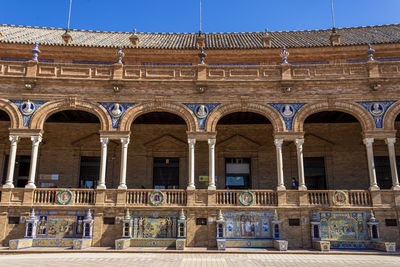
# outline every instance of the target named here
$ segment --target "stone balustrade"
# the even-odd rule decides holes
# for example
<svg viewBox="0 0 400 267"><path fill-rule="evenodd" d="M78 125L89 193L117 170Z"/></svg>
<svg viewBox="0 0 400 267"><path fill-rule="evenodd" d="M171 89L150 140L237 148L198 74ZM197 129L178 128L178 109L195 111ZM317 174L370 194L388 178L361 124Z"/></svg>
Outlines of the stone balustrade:
<svg viewBox="0 0 400 267"><path fill-rule="evenodd" d="M220 66L201 65L185 66L161 66L125 65L119 64L109 65L87 64L55 63L39 63L32 61L21 62L13 61L0 61L0 77L22 77L40 79L99 80L112 81L147 81L162 80L185 81L202 81L206 80L215 81L271 81L290 80L294 81L301 80L329 80L381 78L389 77L393 78L400 77L400 61L395 61L379 62L379 61L359 63L304 65L276 65Z"/></svg>
<svg viewBox="0 0 400 267"><path fill-rule="evenodd" d="M163 193L164 199L163 203L159 206L163 207L167 206L176 207L190 206L191 207L201 206L220 207L272 207L276 206L285 207L353 207L357 208L372 207L400 207L400 192L392 190L380 190L376 191L362 190L310 190L306 191L290 190L279 191L271 190L248 190L253 196L253 200L250 205L244 205L239 201L240 193L247 190L192 190L177 189L175 190L158 190ZM64 189L54 188L50 189L44 188L31 189L23 188L16 188L12 189L0 188L0 206L38 206L42 207L49 206L109 206L128 207L132 206L143 207L148 207L157 206L150 202L150 194L156 190L146 189L131 189L127 190L113 189L102 190L86 189ZM337 192L341 192L345 195L345 200L342 204L334 200ZM67 193L67 199L59 199L60 191L70 191ZM68 202L68 196L71 192L71 200Z"/></svg>

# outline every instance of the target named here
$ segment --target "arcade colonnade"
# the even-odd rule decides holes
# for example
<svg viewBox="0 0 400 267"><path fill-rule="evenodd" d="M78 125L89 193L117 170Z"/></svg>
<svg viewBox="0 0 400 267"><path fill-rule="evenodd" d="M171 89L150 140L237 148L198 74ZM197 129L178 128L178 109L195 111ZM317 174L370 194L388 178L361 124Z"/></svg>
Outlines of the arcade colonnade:
<svg viewBox="0 0 400 267"><path fill-rule="evenodd" d="M8 100L0 99L0 108L9 115L11 123L9 139L11 143L6 181L3 188L13 188L14 169L18 143L21 138L30 138L32 142L30 169L26 188L36 188L35 181L39 146L42 140L43 126L47 118L53 114L65 110L82 110L94 114L99 118L101 127L100 134L101 151L99 179L97 189L106 189L107 147L110 139L121 140L121 155L120 178L118 189L127 189L126 182L127 160L128 146L130 142L130 127L134 120L141 115L152 112L169 112L179 116L185 120L188 131L188 157L189 161L187 190L195 190L195 146L197 141L207 141L209 151L209 179L208 190L215 190L215 163L216 127L219 120L226 115L237 112L251 112L261 114L271 121L274 131L274 142L276 150L277 176L277 190L285 190L283 166L282 148L283 142L294 142L296 149L299 190L307 190L304 173L303 152L304 137L303 126L306 118L313 114L324 111L340 111L354 116L361 124L363 140L366 150L370 183L369 190L379 190L375 171L373 146L374 140L384 140L388 148L392 179L392 190L400 190L396 161L395 145L396 139L395 120L400 111L400 102L395 103L382 112L379 125L375 116L358 104L336 102L332 105L326 102L308 103L295 110L292 105L284 104L273 104L282 106L281 111L270 106L256 103L231 103L219 105L210 111L206 104L190 104L195 107L192 111L188 106L178 103L156 101L132 106L124 109L123 104L113 103L108 110L101 104L74 99L51 101L37 108L29 99L18 106ZM206 111L205 116L199 116L196 111L197 106ZM292 111L291 117L284 117L286 111ZM113 116L115 111L119 116Z"/></svg>

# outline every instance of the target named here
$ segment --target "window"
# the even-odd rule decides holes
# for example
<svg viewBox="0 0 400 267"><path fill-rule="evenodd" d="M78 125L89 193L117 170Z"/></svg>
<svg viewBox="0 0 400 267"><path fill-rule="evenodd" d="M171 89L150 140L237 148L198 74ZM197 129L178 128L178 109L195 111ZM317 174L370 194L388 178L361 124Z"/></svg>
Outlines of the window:
<svg viewBox="0 0 400 267"><path fill-rule="evenodd" d="M153 185L155 189L179 189L179 158L154 158L153 163Z"/></svg>
<svg viewBox="0 0 400 267"><path fill-rule="evenodd" d="M80 179L79 184L80 188L96 188L100 170L100 157L91 157L83 156L81 157L80 170Z"/></svg>
<svg viewBox="0 0 400 267"><path fill-rule="evenodd" d="M20 217L8 217L8 224L19 224L20 220Z"/></svg>
<svg viewBox="0 0 400 267"><path fill-rule="evenodd" d="M103 220L103 224L107 225L111 225L115 224L115 218L113 217L104 217Z"/></svg>
<svg viewBox="0 0 400 267"><path fill-rule="evenodd" d="M376 174L378 186L382 189L390 189L392 186L391 173L390 162L389 157L385 156L376 156L374 158Z"/></svg>
<svg viewBox="0 0 400 267"><path fill-rule="evenodd" d="M385 225L388 227L397 226L397 220L395 219L385 219Z"/></svg>
<svg viewBox="0 0 400 267"><path fill-rule="evenodd" d="M322 157L305 157L304 160L304 167L305 179L306 185L309 190L326 190L327 188L326 184L325 165L324 158Z"/></svg>
<svg viewBox="0 0 400 267"><path fill-rule="evenodd" d="M14 177L14 185L17 187L24 187L27 183L28 178L30 169L30 156L27 156L17 155L15 160ZM9 157L7 154L4 161L3 176L2 181L4 185L6 178L8 169L8 165Z"/></svg>
<svg viewBox="0 0 400 267"><path fill-rule="evenodd" d="M300 226L300 220L299 218L295 218L293 219L288 219L289 225L290 226Z"/></svg>
<svg viewBox="0 0 400 267"><path fill-rule="evenodd" d="M225 185L226 189L248 189L251 187L250 178L250 158L226 158L226 162Z"/></svg>

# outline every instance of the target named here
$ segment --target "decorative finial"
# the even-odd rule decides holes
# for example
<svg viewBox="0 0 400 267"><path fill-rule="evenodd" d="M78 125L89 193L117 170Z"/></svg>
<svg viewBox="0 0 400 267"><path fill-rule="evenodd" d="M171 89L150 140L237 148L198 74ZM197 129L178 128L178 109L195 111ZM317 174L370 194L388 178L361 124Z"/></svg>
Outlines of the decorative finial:
<svg viewBox="0 0 400 267"><path fill-rule="evenodd" d="M125 217L125 219L130 219L130 217L131 219L129 210L130 209L126 210Z"/></svg>
<svg viewBox="0 0 400 267"><path fill-rule="evenodd" d="M376 221L376 219L374 215L373 210L371 210L370 213L370 217L369 221Z"/></svg>
<svg viewBox="0 0 400 267"><path fill-rule="evenodd" d="M133 30L133 34L136 35L137 35L137 31L135 27Z"/></svg>
<svg viewBox="0 0 400 267"><path fill-rule="evenodd" d="M368 56L368 61L374 61L374 58L373 58L375 51L371 46L371 44L368 44L367 54Z"/></svg>
<svg viewBox="0 0 400 267"><path fill-rule="evenodd" d="M179 219L181 220L185 220L186 219L185 214L183 208L180 213Z"/></svg>
<svg viewBox="0 0 400 267"><path fill-rule="evenodd" d="M200 64L205 64L205 59L207 55L204 51L204 47L201 47L201 50L199 54L198 55L200 59Z"/></svg>
<svg viewBox="0 0 400 267"><path fill-rule="evenodd" d="M265 34L268 34L268 28L265 28L265 32L264 30Z"/></svg>
<svg viewBox="0 0 400 267"><path fill-rule="evenodd" d="M32 50L33 56L32 60L34 61L38 61L38 55L42 52L39 50L39 46L38 42L35 42L34 48Z"/></svg>
<svg viewBox="0 0 400 267"><path fill-rule="evenodd" d="M89 209L86 215L85 220L92 220L93 219L92 214L92 213L91 209Z"/></svg>
<svg viewBox="0 0 400 267"><path fill-rule="evenodd" d="M222 212L222 210L219 210L217 218L218 221L223 221L224 219Z"/></svg>
<svg viewBox="0 0 400 267"><path fill-rule="evenodd" d="M122 50L122 46L119 46L118 53L117 51L118 60L118 64L123 64L122 59L125 55L123 51Z"/></svg>
<svg viewBox="0 0 400 267"><path fill-rule="evenodd" d="M36 218L35 215L35 211L36 210L32 209L29 215L29 219L31 219L32 220Z"/></svg>
<svg viewBox="0 0 400 267"><path fill-rule="evenodd" d="M200 37L201 37L203 33L201 32L203 31L199 30L198 35Z"/></svg>
<svg viewBox="0 0 400 267"><path fill-rule="evenodd" d="M289 52L285 50L287 49L285 48L287 47L283 46L282 51L280 54L280 55L282 58L282 64L289 64L287 60L288 56L289 56Z"/></svg>
<svg viewBox="0 0 400 267"><path fill-rule="evenodd" d="M274 221L278 221L279 219L277 210L275 208L273 218Z"/></svg>

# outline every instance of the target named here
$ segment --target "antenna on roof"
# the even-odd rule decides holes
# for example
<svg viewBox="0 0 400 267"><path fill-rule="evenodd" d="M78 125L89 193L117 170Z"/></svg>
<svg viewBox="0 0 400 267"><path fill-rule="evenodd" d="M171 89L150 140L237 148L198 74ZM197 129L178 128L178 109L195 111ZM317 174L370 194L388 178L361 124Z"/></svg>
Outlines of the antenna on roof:
<svg viewBox="0 0 400 267"><path fill-rule="evenodd" d="M68 21L67 24L67 31L69 31L70 25L71 10L72 6L72 0L70 0L69 7Z"/></svg>
<svg viewBox="0 0 400 267"><path fill-rule="evenodd" d="M334 32L335 28L335 24L334 13L334 9L333 0L331 0L331 6L332 20L332 29Z"/></svg>
<svg viewBox="0 0 400 267"><path fill-rule="evenodd" d="M202 7L201 0L199 0L199 8L200 6L199 11L199 15L200 13L199 18L199 36L202 32Z"/></svg>

